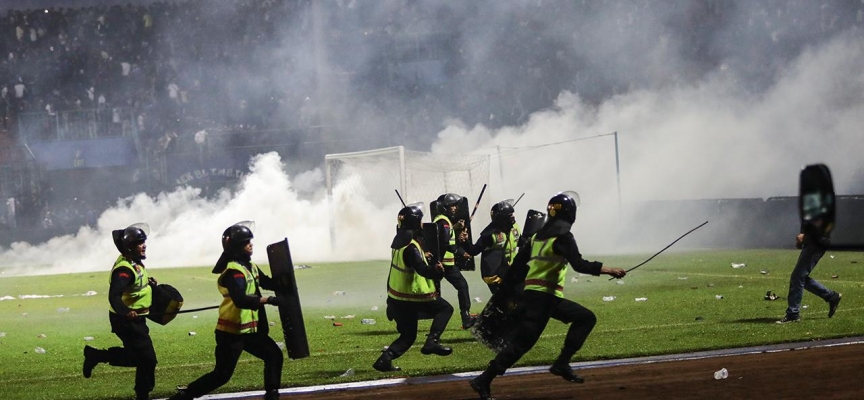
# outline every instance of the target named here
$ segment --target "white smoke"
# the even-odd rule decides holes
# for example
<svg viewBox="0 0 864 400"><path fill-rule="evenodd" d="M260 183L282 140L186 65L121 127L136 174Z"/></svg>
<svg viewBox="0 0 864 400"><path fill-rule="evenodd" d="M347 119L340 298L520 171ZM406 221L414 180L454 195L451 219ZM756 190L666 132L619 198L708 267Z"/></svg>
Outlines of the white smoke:
<svg viewBox="0 0 864 400"><path fill-rule="evenodd" d="M385 218L368 210L352 213L355 218L342 224L344 231L337 237L347 245L337 243L338 253L331 251L328 204L326 200L310 201L301 199L292 184L277 153L257 155L250 163L250 173L242 181L235 194L225 190L213 200L202 198L198 189L185 187L153 197L141 194L120 201L100 216L97 228L81 228L77 234L54 238L43 244L16 243L0 254L9 274L49 274L108 270L118 254L111 238L111 230L120 229L137 222L149 223L151 231L148 240L147 267L200 266L213 265L221 253L221 233L231 224L245 220L256 220L253 261L266 262L266 245L288 238L294 262L378 259L387 258L393 218ZM335 197L349 200L361 207L361 201L346 194ZM341 188L337 187L334 193L340 193Z"/></svg>

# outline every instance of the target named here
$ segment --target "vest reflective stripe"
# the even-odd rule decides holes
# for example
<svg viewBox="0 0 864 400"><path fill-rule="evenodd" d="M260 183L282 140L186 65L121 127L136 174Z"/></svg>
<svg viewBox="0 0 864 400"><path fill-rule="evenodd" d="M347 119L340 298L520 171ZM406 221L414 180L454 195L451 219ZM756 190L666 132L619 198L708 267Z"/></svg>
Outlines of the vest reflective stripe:
<svg viewBox="0 0 864 400"><path fill-rule="evenodd" d="M388 278L388 297L398 300L417 302L423 302L436 300L434 281L418 274L413 269L405 266L403 256L405 251L412 243L423 254L422 246L413 239L409 244L401 248L392 250L391 266ZM422 257L426 265L428 265L424 257Z"/></svg>
<svg viewBox="0 0 864 400"><path fill-rule="evenodd" d="M149 314L149 308L152 304L152 289L149 285L149 276L146 268L142 265L133 262L121 254L114 263L111 273L112 278L115 269L123 267L131 270L135 276L132 285L125 290L121 296L122 302L131 310L143 316ZM109 311L116 314L116 311L111 307L109 302ZM109 278L109 286L110 284L110 276Z"/></svg>
<svg viewBox="0 0 864 400"><path fill-rule="evenodd" d="M247 284L245 294L252 296L257 295L258 282L259 276L257 265L251 262L252 272L237 262L232 261L228 263L226 268L222 273L217 281L217 287L223 298L223 300L219 308L219 317L217 321L216 329L229 333L236 334L245 334L257 332L258 320L258 310L244 309L238 308L233 302L227 288L221 285L222 276L239 272L243 274Z"/></svg>
<svg viewBox="0 0 864 400"><path fill-rule="evenodd" d="M563 298L563 287L565 280L567 260L562 256L554 254L553 249L553 245L556 239L555 237L544 240L536 240L536 235L531 238L531 255L528 265L529 269L525 281L525 290L533 290L553 294L558 297Z"/></svg>
<svg viewBox="0 0 864 400"><path fill-rule="evenodd" d="M452 226L450 219L444 214L439 214L433 221L433 223L437 223L440 220L445 220L450 229L448 243L449 246L455 246L456 244L455 232ZM452 252L445 250L442 256L442 262L443 266L448 267L455 266L455 256Z"/></svg>
<svg viewBox="0 0 864 400"><path fill-rule="evenodd" d="M509 266L513 261L515 259L517 246L520 236L518 224L514 224L509 233L507 235L503 232L496 232L492 234L493 242L494 242L492 247L496 249L503 249L505 257Z"/></svg>

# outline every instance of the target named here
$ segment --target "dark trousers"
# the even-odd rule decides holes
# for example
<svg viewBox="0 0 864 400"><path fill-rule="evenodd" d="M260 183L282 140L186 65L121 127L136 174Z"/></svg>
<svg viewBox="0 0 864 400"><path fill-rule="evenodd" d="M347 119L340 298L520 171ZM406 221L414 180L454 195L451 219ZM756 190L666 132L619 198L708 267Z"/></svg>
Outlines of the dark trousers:
<svg viewBox="0 0 864 400"><path fill-rule="evenodd" d="M202 376L193 382L189 384L185 392L190 397L200 397L226 384L232 377L240 355L244 351L264 361L264 391L277 390L281 387L281 375L284 358L281 350L272 338L263 333L237 334L232 334L217 330L215 334L216 343L215 354L216 364L213 371Z"/></svg>
<svg viewBox="0 0 864 400"><path fill-rule="evenodd" d="M108 349L104 360L113 366L130 367L136 367L135 385L134 389L136 393L148 393L152 391L155 385L155 368L158 363L152 341L149 335L149 329L143 316L131 321L114 313L109 313L109 320L114 334L123 342L123 347L113 347Z"/></svg>
<svg viewBox="0 0 864 400"><path fill-rule="evenodd" d="M464 313L470 311L471 301L469 292L469 288L466 280L457 266L444 266L444 278L456 289L459 307L460 312ZM440 280L439 282L439 289L440 287Z"/></svg>
<svg viewBox="0 0 864 400"><path fill-rule="evenodd" d="M518 326L505 347L497 356L494 362L499 369L498 373L502 373L514 364L535 345L546 326L550 318L555 319L570 325L563 347L555 363L568 363L572 357L582 346L596 323L596 317L593 312L575 302L549 294L531 290L524 290L519 308L523 311Z"/></svg>
<svg viewBox="0 0 864 400"><path fill-rule="evenodd" d="M388 348L395 359L405 353L413 344L416 340L418 331L418 321L421 315L432 316L432 322L429 333L440 333L444 331L453 313L453 307L445 300L439 297L435 301L425 302L413 302L396 300L388 297L387 304L387 314L388 318L395 321L397 326L397 331L400 335Z"/></svg>

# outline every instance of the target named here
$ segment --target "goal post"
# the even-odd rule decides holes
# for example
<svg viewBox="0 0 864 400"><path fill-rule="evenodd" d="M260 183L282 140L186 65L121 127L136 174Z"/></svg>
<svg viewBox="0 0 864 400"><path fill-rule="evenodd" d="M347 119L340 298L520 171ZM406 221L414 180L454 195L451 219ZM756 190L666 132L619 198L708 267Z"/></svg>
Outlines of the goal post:
<svg viewBox="0 0 864 400"><path fill-rule="evenodd" d="M356 218L340 214L360 209L370 212L378 211L387 218L387 226L392 226L401 204L393 189L397 189L406 203L423 202L425 206L424 219L431 221L429 204L441 194L451 192L468 197L473 205L482 187L489 179L490 156L474 154L443 154L406 150L402 145L372 150L325 155L325 168L328 203L330 214L330 236L332 249L338 248L340 243L337 233L353 227L344 225L356 222ZM488 209L489 200L485 197L481 203L481 209ZM358 202L364 206L357 207Z"/></svg>

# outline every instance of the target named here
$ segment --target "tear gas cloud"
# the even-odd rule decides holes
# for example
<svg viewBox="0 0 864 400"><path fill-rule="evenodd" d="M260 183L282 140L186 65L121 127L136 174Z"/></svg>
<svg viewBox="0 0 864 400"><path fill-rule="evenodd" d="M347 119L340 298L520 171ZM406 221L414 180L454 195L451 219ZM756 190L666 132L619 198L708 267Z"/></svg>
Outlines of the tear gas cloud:
<svg viewBox="0 0 864 400"><path fill-rule="evenodd" d="M479 153L491 155L489 197L492 202L526 193L517 208L519 222L528 208L543 210L549 197L560 190L575 189L583 199L574 231L585 255L627 250L614 238L623 225L644 229L645 235L677 236L658 227L644 227L618 213L641 201L660 200L787 196L797 193L797 170L807 163L826 162L832 169L838 194L864 191L860 126L864 125L863 4L761 1L715 2L468 2L455 4L395 1L367 2L343 1L321 4L287 18L279 48L262 50L251 72L225 78L249 83L242 90L259 90L265 81L289 90L297 100L281 110L287 117L303 114L302 105L312 101L319 122L356 125L340 152L395 144L435 152ZM36 245L15 244L0 256L17 274L105 270L115 253L109 232L143 220L151 224L148 258L153 266L212 265L220 252L218 235L231 223L247 219L257 220L255 260L266 260L264 245L288 236L296 262L387 258L398 204L374 205L354 190L333 193L349 223L340 232L337 252L330 248L329 215L320 169L290 176L285 172L294 161L267 154L254 158L251 169L235 191L224 191L213 199L203 199L195 188L183 188L151 198L142 194L123 200L100 216L98 227ZM429 77L419 80L420 91L437 95L414 95L381 76L386 52L357 40L337 40L333 38L363 34L419 40L444 31L452 53L442 53L444 82ZM613 131L618 132L621 193L618 197ZM214 1L213 17L228 18L231 5Z"/></svg>

